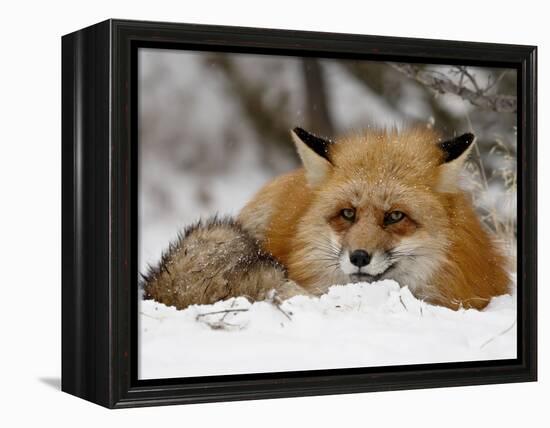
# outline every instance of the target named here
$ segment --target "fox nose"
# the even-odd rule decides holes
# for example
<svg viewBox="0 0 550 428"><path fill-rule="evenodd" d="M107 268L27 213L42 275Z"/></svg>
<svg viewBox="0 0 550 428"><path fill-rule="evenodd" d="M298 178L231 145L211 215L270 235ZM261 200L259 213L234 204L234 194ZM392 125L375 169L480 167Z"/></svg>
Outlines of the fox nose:
<svg viewBox="0 0 550 428"><path fill-rule="evenodd" d="M360 249L353 251L350 255L350 262L354 265L360 268L369 264L371 258L370 255L365 251Z"/></svg>

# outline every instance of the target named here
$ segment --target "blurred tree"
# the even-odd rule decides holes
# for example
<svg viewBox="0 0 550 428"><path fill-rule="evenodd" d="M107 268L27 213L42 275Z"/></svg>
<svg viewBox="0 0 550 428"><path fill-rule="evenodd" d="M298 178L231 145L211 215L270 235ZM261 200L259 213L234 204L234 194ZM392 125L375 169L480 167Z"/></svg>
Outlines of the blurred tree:
<svg viewBox="0 0 550 428"><path fill-rule="evenodd" d="M334 137L334 127L332 119L330 115L330 102L327 91L327 87L324 75L324 71L318 60L313 58L304 58L302 61L303 79L305 88L305 97L303 101L305 105L307 125L307 128L320 135L331 138Z"/></svg>
<svg viewBox="0 0 550 428"><path fill-rule="evenodd" d="M265 102L263 96L267 89L268 82L256 81L247 78L240 70L237 63L226 54L210 54L206 60L209 64L213 65L225 75L230 93L238 101L245 116L249 120L265 149L262 153L262 158L264 165L276 170L276 162L272 162L278 153L290 159L295 159L293 148L290 143L289 131L293 125L289 121L286 111L289 93L283 92L279 94L277 102L269 104Z"/></svg>

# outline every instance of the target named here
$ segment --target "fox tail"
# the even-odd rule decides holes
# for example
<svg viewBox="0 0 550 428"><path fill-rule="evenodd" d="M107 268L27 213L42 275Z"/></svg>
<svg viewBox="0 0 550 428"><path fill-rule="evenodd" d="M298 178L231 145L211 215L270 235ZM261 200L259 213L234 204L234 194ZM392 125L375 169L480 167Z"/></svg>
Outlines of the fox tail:
<svg viewBox="0 0 550 428"><path fill-rule="evenodd" d="M243 296L251 300L263 300L271 297L271 291L282 293L282 298L287 298L297 294L308 294L303 289L287 279L285 268L270 255L262 250L260 244L233 218L215 216L205 221L201 220L186 228L169 246L157 264L149 267L148 272L142 276L143 299L153 299L161 303L181 309L193 304L209 304L232 297Z"/></svg>

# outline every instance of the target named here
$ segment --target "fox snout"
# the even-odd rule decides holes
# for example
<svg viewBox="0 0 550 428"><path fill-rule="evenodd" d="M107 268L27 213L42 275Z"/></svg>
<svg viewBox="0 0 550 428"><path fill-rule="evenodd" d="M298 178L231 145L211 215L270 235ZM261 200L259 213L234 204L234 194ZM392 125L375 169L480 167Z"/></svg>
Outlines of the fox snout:
<svg viewBox="0 0 550 428"><path fill-rule="evenodd" d="M356 251L351 252L349 258L351 263L359 268L363 267L369 264L371 259L371 256L365 250L361 249L354 250Z"/></svg>
<svg viewBox="0 0 550 428"><path fill-rule="evenodd" d="M390 254L386 251L380 251L378 250L370 252L361 248L352 250L344 250L341 254L339 262L340 270L351 278L351 280L376 280L382 278L385 274L390 272L395 263Z"/></svg>

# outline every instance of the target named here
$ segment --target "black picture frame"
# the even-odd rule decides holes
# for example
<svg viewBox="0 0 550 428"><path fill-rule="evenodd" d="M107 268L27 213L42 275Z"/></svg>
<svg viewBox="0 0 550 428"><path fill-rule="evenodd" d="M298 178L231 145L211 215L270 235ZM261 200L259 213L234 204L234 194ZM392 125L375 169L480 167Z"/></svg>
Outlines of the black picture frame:
<svg viewBox="0 0 550 428"><path fill-rule="evenodd" d="M537 185L536 46L527 46L357 35L119 20L108 20L62 37L62 391L110 408L299 396L532 381L537 379ZM138 47L179 48L214 51L277 54L322 57L507 67L516 69L518 77L518 294L518 359L474 362L414 365L376 368L340 369L174 379L137 380L137 149L136 145L137 115L136 53Z"/></svg>

